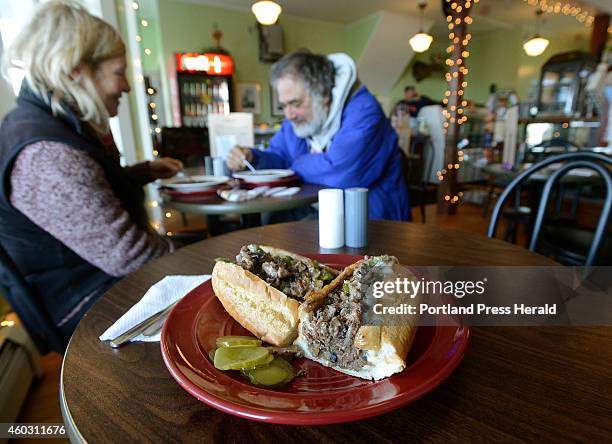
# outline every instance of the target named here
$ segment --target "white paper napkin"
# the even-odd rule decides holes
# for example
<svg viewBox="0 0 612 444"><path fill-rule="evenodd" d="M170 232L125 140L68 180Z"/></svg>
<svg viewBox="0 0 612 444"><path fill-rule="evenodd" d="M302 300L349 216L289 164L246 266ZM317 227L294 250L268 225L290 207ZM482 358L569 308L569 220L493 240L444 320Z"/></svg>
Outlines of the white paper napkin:
<svg viewBox="0 0 612 444"><path fill-rule="evenodd" d="M293 195L300 191L301 187L290 187L283 190L279 190L279 191L274 193L272 197L288 197Z"/></svg>
<svg viewBox="0 0 612 444"><path fill-rule="evenodd" d="M243 202L249 200L254 199L264 194L270 187L266 186L262 186L249 190L239 189L223 190L219 190L217 193L220 197L228 201L233 202Z"/></svg>
<svg viewBox="0 0 612 444"><path fill-rule="evenodd" d="M261 186L248 190L240 189L220 190L216 193L223 199L232 202L242 202L254 199L261 196L274 197L286 197L291 196L300 191L300 187L277 187Z"/></svg>
<svg viewBox="0 0 612 444"><path fill-rule="evenodd" d="M140 301L133 306L98 338L102 341L110 340L115 338L142 321L167 307L171 304L180 299L193 289L202 283L210 279L212 275L178 276L168 276L152 286L145 294ZM161 336L161 331L156 334L151 336L139 335L130 341L141 341L150 342L159 341Z"/></svg>

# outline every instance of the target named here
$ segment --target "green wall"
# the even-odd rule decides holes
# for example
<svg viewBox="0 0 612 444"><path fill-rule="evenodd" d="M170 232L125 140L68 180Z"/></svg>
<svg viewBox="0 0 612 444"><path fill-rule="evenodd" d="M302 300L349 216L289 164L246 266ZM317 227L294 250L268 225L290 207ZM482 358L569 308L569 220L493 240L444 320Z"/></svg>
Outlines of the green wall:
<svg viewBox="0 0 612 444"><path fill-rule="evenodd" d="M356 63L357 63L366 46L371 35L381 18L381 13L374 13L344 27L343 51L352 57Z"/></svg>
<svg viewBox="0 0 612 444"><path fill-rule="evenodd" d="M522 38L520 32L504 30L484 33L474 35L468 46L470 56L465 63L469 71L467 76L468 86L465 91L466 97L470 100L481 103L485 103L489 95L489 87L491 83L495 83L499 89L512 88L517 89L517 76L522 48Z"/></svg>

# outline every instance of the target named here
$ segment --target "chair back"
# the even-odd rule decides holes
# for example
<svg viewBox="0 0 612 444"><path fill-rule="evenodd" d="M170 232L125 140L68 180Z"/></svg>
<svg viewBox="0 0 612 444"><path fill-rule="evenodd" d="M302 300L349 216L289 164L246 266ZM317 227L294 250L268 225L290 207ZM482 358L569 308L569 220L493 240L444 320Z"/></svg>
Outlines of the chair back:
<svg viewBox="0 0 612 444"><path fill-rule="evenodd" d="M414 186L425 187L430 180L430 176L434 175L433 170L436 159L436 154L430 136L426 135L413 134L411 141L409 153L410 158L403 157L406 166L405 171L408 173L407 180L409 186Z"/></svg>
<svg viewBox="0 0 612 444"><path fill-rule="evenodd" d="M585 168L595 171L603 180L606 191L605 199L589 250L586 257L585 266L590 267L594 262L601 247L607 231L612 207L612 172L601 163L612 167L612 158L598 153L586 152L575 152L549 157L524 171L514 178L501 194L495 205L488 228L487 235L491 238L495 236L502 209L507 199L526 181L536 172L554 163L565 162L562 166L548 177L545 182L536 215L533 230L529 244L529 250L536 251L550 196L554 186L561 178L572 170L579 168Z"/></svg>
<svg viewBox="0 0 612 444"><path fill-rule="evenodd" d="M67 344L62 333L55 325L40 301L33 293L15 264L4 248L0 244L0 288L15 311L41 354L45 354L51 351L64 353Z"/></svg>
<svg viewBox="0 0 612 444"><path fill-rule="evenodd" d="M421 108L418 114L418 118L424 121L430 137L430 143L427 147L431 154L428 166L429 175L425 180L430 183L439 183L436 171L441 171L444 167L444 161L446 141L444 126L445 118L444 119L443 108L439 105L431 105Z"/></svg>

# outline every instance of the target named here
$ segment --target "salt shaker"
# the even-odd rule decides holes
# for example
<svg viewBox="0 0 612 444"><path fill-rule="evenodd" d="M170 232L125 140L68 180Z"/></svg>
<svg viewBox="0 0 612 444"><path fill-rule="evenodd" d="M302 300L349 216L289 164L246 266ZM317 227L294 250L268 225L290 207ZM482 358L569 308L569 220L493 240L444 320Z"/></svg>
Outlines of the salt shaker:
<svg viewBox="0 0 612 444"><path fill-rule="evenodd" d="M322 248L330 249L341 248L344 244L344 207L343 190L339 189L323 189L318 192L319 212L319 243Z"/></svg>

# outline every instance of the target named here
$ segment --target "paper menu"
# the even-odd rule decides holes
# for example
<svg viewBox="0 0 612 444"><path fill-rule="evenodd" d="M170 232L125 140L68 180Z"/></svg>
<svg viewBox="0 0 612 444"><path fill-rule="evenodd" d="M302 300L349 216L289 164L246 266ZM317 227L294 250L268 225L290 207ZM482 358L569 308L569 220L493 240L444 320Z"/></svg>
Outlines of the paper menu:
<svg viewBox="0 0 612 444"><path fill-rule="evenodd" d="M230 113L228 114L211 114L208 118L208 123L210 147L211 156L225 159L232 148L237 145L248 147L254 146L254 137L253 114L249 113Z"/></svg>

